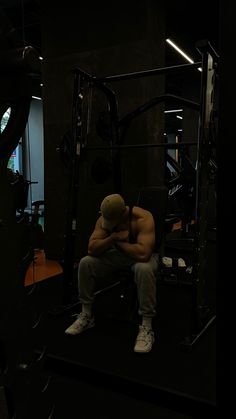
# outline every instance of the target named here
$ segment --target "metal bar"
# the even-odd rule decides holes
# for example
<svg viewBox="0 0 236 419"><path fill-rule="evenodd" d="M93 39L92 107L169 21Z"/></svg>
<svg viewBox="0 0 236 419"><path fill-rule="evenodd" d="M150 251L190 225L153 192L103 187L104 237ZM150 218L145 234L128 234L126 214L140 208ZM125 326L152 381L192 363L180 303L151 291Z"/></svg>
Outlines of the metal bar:
<svg viewBox="0 0 236 419"><path fill-rule="evenodd" d="M203 315L204 311L205 284L206 278L205 272L206 266L207 227L208 196L209 190L209 176L208 169L210 154L210 125L213 108L214 88L214 71L213 58L206 48L202 52L202 71L201 94L201 105L198 140L197 157L196 184L196 218L197 222L196 227L195 248L193 277L192 312L192 325L193 329L192 334L200 334L199 332L203 326L205 320Z"/></svg>
<svg viewBox="0 0 236 419"><path fill-rule="evenodd" d="M105 292L106 291L107 291L115 287L120 284L121 284L121 281L119 280L114 283L105 287L102 289L95 291L94 295L96 295L96 296Z"/></svg>
<svg viewBox="0 0 236 419"><path fill-rule="evenodd" d="M79 176L79 169L81 149L82 123L83 96L84 80L79 73L75 73L74 78L72 113L72 132L73 134L71 148L72 146L72 151L70 159L69 187L66 217L66 226L64 250L63 260L62 264L63 270L63 303L68 304L71 300L73 292L74 280L74 264L75 242L77 231L77 211L78 201L77 203Z"/></svg>
<svg viewBox="0 0 236 419"><path fill-rule="evenodd" d="M86 82L90 88L95 88L101 91L106 95L108 102L109 106L109 110L111 117L111 128L110 147L114 143L119 143L118 117L118 105L115 93L111 88L104 83L99 82L95 77L85 72L81 69L73 69L74 73L80 76L82 80ZM112 176L114 187L116 191L121 193L121 177L119 156L117 152L114 157L112 148L110 148L111 157L112 163ZM86 142L83 135L81 133L80 138L80 143L81 151L86 149Z"/></svg>
<svg viewBox="0 0 236 419"><path fill-rule="evenodd" d="M182 349L188 352L191 352L193 348L193 345L198 342L198 340L208 329L211 325L216 319L216 315L213 315L209 321L206 324L200 331L198 334L190 336L179 344Z"/></svg>
<svg viewBox="0 0 236 419"><path fill-rule="evenodd" d="M170 94L164 94L166 95L161 95L153 98L147 102L143 104L128 114L123 117L119 122L119 126L121 126L131 122L134 118L140 115L140 114L161 103L164 102L169 103L167 102L178 104L181 106L185 106L195 110L199 111L200 106L199 103L194 102L188 99L186 99L182 97Z"/></svg>
<svg viewBox="0 0 236 419"><path fill-rule="evenodd" d="M150 143L146 144L139 144L119 145L107 146L90 147L86 147L86 150L90 150L88 151L95 150L109 150L118 149L116 150L125 149L146 148L159 147L163 147L169 149L177 149L183 146L188 146L197 145L197 143L195 142L188 142L190 143L185 142L183 143L176 143L170 144L172 143L154 144Z"/></svg>
<svg viewBox="0 0 236 419"><path fill-rule="evenodd" d="M113 151L112 146L115 143L119 143L118 117L118 105L115 93L110 87L103 83L98 82L94 79L90 84L103 92L107 97L109 103L110 109L111 121L112 119L111 127L110 150L111 155L110 155L112 162L112 176L114 188L118 193L122 193L121 178L121 173L120 158L119 154L113 155Z"/></svg>
<svg viewBox="0 0 236 419"><path fill-rule="evenodd" d="M79 68L73 68L72 71L72 73L82 76L84 80L88 81L95 80L96 78L96 77Z"/></svg>
<svg viewBox="0 0 236 419"><path fill-rule="evenodd" d="M210 53L213 58L216 61L218 61L220 57L219 56L209 41L204 39L204 40L197 41L195 45L197 49L201 54L205 52Z"/></svg>
<svg viewBox="0 0 236 419"><path fill-rule="evenodd" d="M131 73L127 73L118 75L108 76L96 79L98 80L96 81L102 82L115 81L133 79L142 77L146 77L165 74L180 71L187 71L192 69L197 68L203 64L200 62L195 62L197 63L190 64L186 64L159 68L148 70Z"/></svg>
<svg viewBox="0 0 236 419"><path fill-rule="evenodd" d="M206 240L207 226L208 195L209 189L208 162L209 164L209 151L210 143L209 145L210 135L209 131L210 127L210 120L213 107L213 97L212 93L214 88L213 83L213 76L214 72L213 65L213 60L210 54L206 53L205 52L203 61L205 68L205 78L203 81L203 87L202 98L203 104L202 109L202 113L200 117L200 134L198 152L198 159L197 184L197 206L196 210L197 214L197 229L198 233L197 238L198 239L197 250L199 252L198 277L199 282L198 287L197 304L199 307L202 303L205 279Z"/></svg>

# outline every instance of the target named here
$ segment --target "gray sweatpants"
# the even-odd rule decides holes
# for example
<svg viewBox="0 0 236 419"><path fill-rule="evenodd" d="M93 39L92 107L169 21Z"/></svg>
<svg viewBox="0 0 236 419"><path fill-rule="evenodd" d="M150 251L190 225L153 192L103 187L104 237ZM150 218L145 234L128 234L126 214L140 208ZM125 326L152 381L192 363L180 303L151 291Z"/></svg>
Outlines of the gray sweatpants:
<svg viewBox="0 0 236 419"><path fill-rule="evenodd" d="M78 286L80 301L83 304L92 304L94 300L94 291L99 288L99 280L107 276L111 275L111 283L115 281L112 277L112 273L128 267L134 271L134 279L136 283L139 306L139 313L141 316L154 317L156 313L156 280L158 265L158 254L154 253L148 262L135 262L133 258L121 251L115 248L111 248L102 255L97 257L87 255L80 260L78 272Z"/></svg>

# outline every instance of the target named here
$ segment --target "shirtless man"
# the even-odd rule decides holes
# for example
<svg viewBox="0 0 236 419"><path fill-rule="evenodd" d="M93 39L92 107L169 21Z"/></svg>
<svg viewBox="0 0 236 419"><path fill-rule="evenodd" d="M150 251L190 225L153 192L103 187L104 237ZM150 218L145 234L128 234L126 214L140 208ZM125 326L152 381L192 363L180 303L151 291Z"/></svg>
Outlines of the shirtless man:
<svg viewBox="0 0 236 419"><path fill-rule="evenodd" d="M131 268L134 272L134 279L137 285L137 290L139 306L139 314L142 319L134 347L134 351L140 353L145 353L151 351L154 340L154 334L152 328L152 320L156 313L156 276L158 265L158 255L154 253L155 237L155 229L153 215L148 211L136 206L132 207L125 205L124 199L118 194L113 194L105 197L100 206L100 212L101 216L97 220L94 231L90 237L88 245L88 255L82 258L79 263L78 276L79 297L82 304L82 310L75 322L64 331L69 335L76 335L95 325L92 306L94 301L94 291L98 284L99 279L123 268Z"/></svg>

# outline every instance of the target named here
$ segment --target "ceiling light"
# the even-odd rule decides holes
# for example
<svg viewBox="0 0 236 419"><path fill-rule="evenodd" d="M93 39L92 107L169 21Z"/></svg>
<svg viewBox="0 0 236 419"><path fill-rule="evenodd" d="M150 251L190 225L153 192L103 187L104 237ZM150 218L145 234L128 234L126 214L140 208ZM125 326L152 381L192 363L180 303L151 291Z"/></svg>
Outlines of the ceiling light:
<svg viewBox="0 0 236 419"><path fill-rule="evenodd" d="M182 117L178 115L177 114L176 118L181 119L183 119L183 117Z"/></svg>
<svg viewBox="0 0 236 419"><path fill-rule="evenodd" d="M195 62L181 49L172 41L168 38L167 37L166 42L170 45L181 55L189 62L192 64ZM201 71L203 70L199 67L198 70Z"/></svg>
<svg viewBox="0 0 236 419"><path fill-rule="evenodd" d="M193 64L194 62L191 58L180 49L174 42L169 39L166 39L166 42L170 44L174 49L188 61Z"/></svg>
<svg viewBox="0 0 236 419"><path fill-rule="evenodd" d="M184 110L182 109L174 109L172 110L165 110L164 113L168 113L181 112Z"/></svg>

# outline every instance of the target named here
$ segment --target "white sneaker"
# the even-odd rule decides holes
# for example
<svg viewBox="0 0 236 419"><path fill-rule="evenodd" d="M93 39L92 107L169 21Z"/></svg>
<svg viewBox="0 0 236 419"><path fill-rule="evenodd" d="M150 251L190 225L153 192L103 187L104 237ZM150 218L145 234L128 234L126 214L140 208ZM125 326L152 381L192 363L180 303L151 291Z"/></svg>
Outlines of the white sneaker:
<svg viewBox="0 0 236 419"><path fill-rule="evenodd" d="M139 332L136 339L134 348L134 352L141 353L145 353L150 352L155 339L154 338L154 332L150 329L145 326L141 325L139 327Z"/></svg>
<svg viewBox="0 0 236 419"><path fill-rule="evenodd" d="M95 326L94 318L89 317L86 313L81 312L78 316L76 321L69 327L65 330L65 333L69 335L75 335L79 334L89 328L91 328Z"/></svg>

